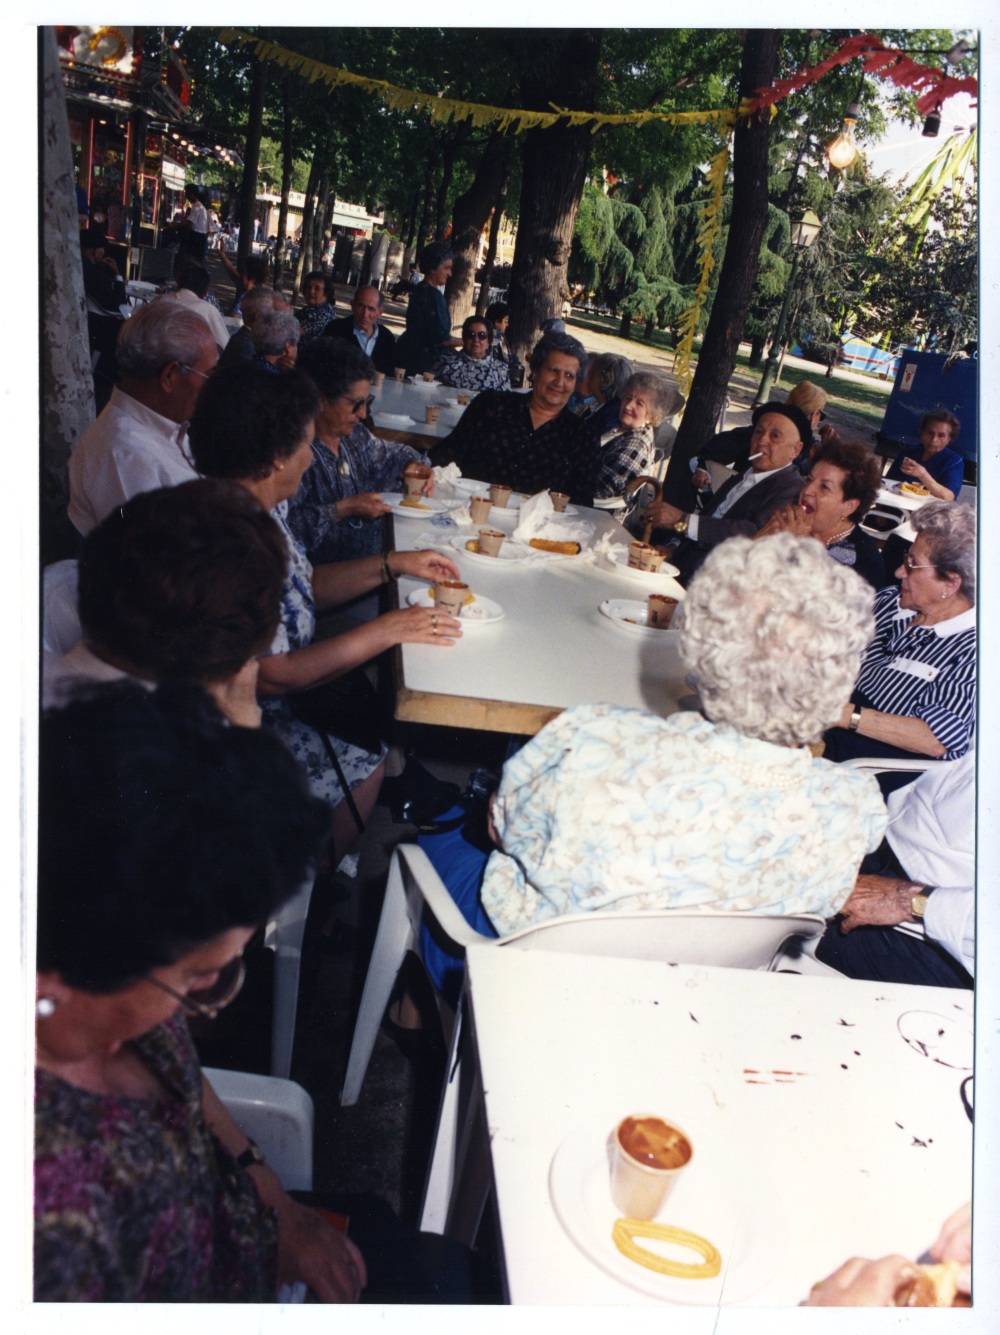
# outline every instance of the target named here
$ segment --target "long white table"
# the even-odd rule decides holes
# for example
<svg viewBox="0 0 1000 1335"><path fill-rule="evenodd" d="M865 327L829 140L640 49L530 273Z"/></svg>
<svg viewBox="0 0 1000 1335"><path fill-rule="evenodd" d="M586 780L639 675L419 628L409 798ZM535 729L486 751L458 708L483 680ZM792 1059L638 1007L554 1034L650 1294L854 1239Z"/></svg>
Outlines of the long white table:
<svg viewBox="0 0 1000 1335"><path fill-rule="evenodd" d="M652 1304L660 1301L702 1304L694 1281L667 1281L659 1298L609 1273L582 1251L560 1221L556 1206L573 1200L571 1164L597 1164L600 1196L602 1138L623 1115L650 1111L676 1120L692 1137L696 1155L662 1217L707 1235L727 1255L727 1226L735 1217L744 1231L729 1253L733 1279L740 1306L795 1306L812 1286L851 1256L920 1255L971 1191L972 1129L959 1090L973 1063L972 994L955 990L588 957L472 946L467 953L467 973L509 1297L519 1304ZM660 1279L630 1262L631 1279ZM705 1310L705 1323L683 1328L713 1330L714 1313ZM927 1054L904 1040L903 1032L928 1044ZM558 1151L563 1177L551 1176ZM749 1254L758 1258L748 1279Z"/></svg>
<svg viewBox="0 0 1000 1335"><path fill-rule="evenodd" d="M468 624L460 641L452 648L405 644L397 653L397 717L403 720L532 735L565 708L578 704L605 702L647 708L664 716L677 710L682 699L692 696L677 649L677 635L669 630L646 636L624 630L600 613L599 604L608 597L645 600L648 592L660 591L683 597L683 590L672 580L660 579L648 586L590 559L544 558L520 563L494 562L472 558L450 546L452 536L475 537L476 526L435 529L424 516L393 518L395 546L402 550L431 545L452 557L472 590L501 604L505 618L491 625ZM595 537L606 530L628 542L626 531L606 513L581 507L580 517L595 525ZM426 587L421 581L404 579L399 582L400 606L414 589ZM510 533L515 521L509 520L502 525Z"/></svg>
<svg viewBox="0 0 1000 1335"><path fill-rule="evenodd" d="M375 399L372 409L375 433L384 438L415 444L418 448L431 449L435 442L449 436L465 407L457 404L456 397L458 390L436 383L423 388L413 383L396 381L387 374L381 388L372 388ZM442 407L443 417L434 426L425 422L425 407L431 403ZM412 422L403 424L385 420L384 414L410 417Z"/></svg>

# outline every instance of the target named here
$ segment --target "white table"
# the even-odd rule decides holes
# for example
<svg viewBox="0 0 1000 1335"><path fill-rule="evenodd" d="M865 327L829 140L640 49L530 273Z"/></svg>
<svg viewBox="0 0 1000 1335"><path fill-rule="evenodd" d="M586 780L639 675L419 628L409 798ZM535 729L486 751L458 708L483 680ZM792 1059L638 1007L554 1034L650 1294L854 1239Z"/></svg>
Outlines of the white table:
<svg viewBox="0 0 1000 1335"><path fill-rule="evenodd" d="M708 1170L730 1154L736 1167L723 1181L751 1189L743 1214L774 1270L745 1306L794 1306L823 1278L850 1256L921 1255L937 1235L939 1225L971 1195L972 1131L959 1090L972 1065L972 993L954 990L512 950L473 945L467 953L467 971L509 1295L512 1303L653 1305L658 1300L621 1282L589 1259L564 1230L553 1206L549 1171L560 1144L583 1123L611 1128L623 1115L649 1111L676 1118L692 1139ZM947 1031L948 1067L917 1051L901 1038L899 1023Z"/></svg>
<svg viewBox="0 0 1000 1335"><path fill-rule="evenodd" d="M899 483L885 484L884 482L878 493L875 505L880 509L893 509L904 514L904 522L891 532L908 542L913 542L917 536L915 530L909 520L909 516L929 501L933 497L913 497L894 489L900 485ZM890 534L875 534L884 541Z"/></svg>
<svg viewBox="0 0 1000 1335"><path fill-rule="evenodd" d="M647 708L663 716L676 711L682 698L691 696L677 648L677 633L665 631L654 636L624 631L597 610L606 598L644 599L653 591L684 597L681 587L663 576L648 585L584 558L545 558L517 563L488 563L455 550L450 544L451 536L474 537L478 528L470 525L449 529L433 529L426 516L394 518L395 547L403 550L432 545L453 558L473 592L495 600L504 608L504 619L491 625L470 625L453 648L406 644L397 651L397 717L404 720L531 735L564 709L577 704L605 702ZM607 530L630 542L629 534L606 513L581 507L580 518L595 524L595 536ZM401 607L412 590L427 587L423 581L403 579L398 583ZM510 533L516 523L512 518L502 525Z"/></svg>
<svg viewBox="0 0 1000 1335"><path fill-rule="evenodd" d="M449 436L465 407L457 404L456 395L461 391L433 382L422 388L411 382L397 382L387 374L381 388L373 388L375 402L372 409L375 433L384 438L411 443L423 449L431 449L435 442ZM440 405L444 419L432 426L425 422L425 409L430 404ZM385 413L408 416L413 422L403 425L387 423L381 415Z"/></svg>

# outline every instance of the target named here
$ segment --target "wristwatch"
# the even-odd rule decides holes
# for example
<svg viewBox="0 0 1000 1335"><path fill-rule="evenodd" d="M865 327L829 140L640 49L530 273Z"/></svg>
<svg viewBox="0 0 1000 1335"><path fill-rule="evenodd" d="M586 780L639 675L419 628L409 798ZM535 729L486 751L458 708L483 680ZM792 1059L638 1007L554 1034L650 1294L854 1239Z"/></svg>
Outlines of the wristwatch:
<svg viewBox="0 0 1000 1335"><path fill-rule="evenodd" d="M685 513L682 518L675 522L672 529L679 534L684 534L687 532L691 516Z"/></svg>
<svg viewBox="0 0 1000 1335"><path fill-rule="evenodd" d="M236 1164L243 1170L255 1165L264 1165L266 1161L258 1146L253 1140L248 1138L247 1146L236 1158Z"/></svg>
<svg viewBox="0 0 1000 1335"><path fill-rule="evenodd" d="M861 720L862 710L860 706L854 705L852 708L851 718L848 727L848 731L857 732Z"/></svg>
<svg viewBox="0 0 1000 1335"><path fill-rule="evenodd" d="M917 919L922 920L925 915L927 903L930 896L936 888L935 886L925 886L920 892L913 896L911 903L911 915Z"/></svg>

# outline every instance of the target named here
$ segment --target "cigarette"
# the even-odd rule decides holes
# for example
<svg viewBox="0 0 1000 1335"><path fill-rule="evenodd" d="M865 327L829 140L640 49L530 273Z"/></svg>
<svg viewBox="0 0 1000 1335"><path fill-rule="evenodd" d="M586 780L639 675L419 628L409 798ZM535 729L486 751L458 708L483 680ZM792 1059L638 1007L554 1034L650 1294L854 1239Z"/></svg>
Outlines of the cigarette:
<svg viewBox="0 0 1000 1335"><path fill-rule="evenodd" d="M762 456L763 452L757 452L750 455L748 460L752 461L757 458Z"/></svg>

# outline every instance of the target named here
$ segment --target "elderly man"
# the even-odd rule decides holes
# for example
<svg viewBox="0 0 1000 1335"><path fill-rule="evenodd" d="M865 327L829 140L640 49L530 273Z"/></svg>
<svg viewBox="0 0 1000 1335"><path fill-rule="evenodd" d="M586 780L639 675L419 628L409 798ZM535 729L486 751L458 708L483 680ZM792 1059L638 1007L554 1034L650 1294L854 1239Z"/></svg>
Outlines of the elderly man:
<svg viewBox="0 0 1000 1335"><path fill-rule="evenodd" d="M753 537L779 507L796 502L803 482L793 462L803 448L808 448L812 433L808 417L799 409L787 403L767 403L754 410L749 469L729 479L719 491L709 511L700 515L688 514L666 502L654 502L645 509L644 520L653 524L652 543L663 546L682 536L681 545L672 559L679 568L681 583L686 583L700 566L709 550L732 536Z"/></svg>
<svg viewBox="0 0 1000 1335"><path fill-rule="evenodd" d="M490 356L491 338L490 327L484 318L473 315L466 319L462 327L462 351L443 350L438 357L435 369L439 380L447 386L476 391L485 390L510 390L510 379L508 365Z"/></svg>
<svg viewBox="0 0 1000 1335"><path fill-rule="evenodd" d="M323 336L344 339L353 339L372 362L376 371L391 374L395 364L395 336L379 322L384 305L381 293L373 285L357 289L351 304L352 315L330 321L323 332Z"/></svg>
<svg viewBox="0 0 1000 1335"><path fill-rule="evenodd" d="M193 261L185 261L181 266L177 276L177 291L165 294L166 299L174 301L192 311L205 322L220 351L229 343L230 333L219 311L206 299L210 285L210 277L204 266Z"/></svg>
<svg viewBox="0 0 1000 1335"><path fill-rule="evenodd" d="M256 355L252 331L258 317L266 311L291 313L291 306L285 297L269 286L260 285L246 292L242 300L242 310L243 326L233 334L220 358L219 366L223 368L253 360Z"/></svg>
<svg viewBox="0 0 1000 1335"><path fill-rule="evenodd" d="M753 426L742 426L718 433L709 440L692 463L694 485L700 489L709 487L712 481L704 465L709 460L734 468L738 472L743 472L747 466ZM812 435L809 447L800 454L795 464L802 475L808 475L812 455L819 446L836 433L830 425L820 426L829 397L825 391L810 381L804 379L789 392L785 402L802 411L809 419Z"/></svg>
<svg viewBox="0 0 1000 1335"><path fill-rule="evenodd" d="M186 428L203 385L216 367L219 351L205 323L194 313L162 299L150 303L125 322L118 341L117 354L121 380L104 409L77 442L69 461L70 498L68 516L82 534L88 533L114 509L138 493L191 480L197 476L186 451Z"/></svg>
<svg viewBox="0 0 1000 1335"><path fill-rule="evenodd" d="M532 390L529 395L486 390L471 403L450 435L434 451L434 462L456 461L466 476L492 483L504 483L523 493L549 489L565 492L578 504L591 505L598 465L598 451L579 419L566 408L581 369L586 367L587 353L574 337L556 331L540 340L531 354Z"/></svg>

